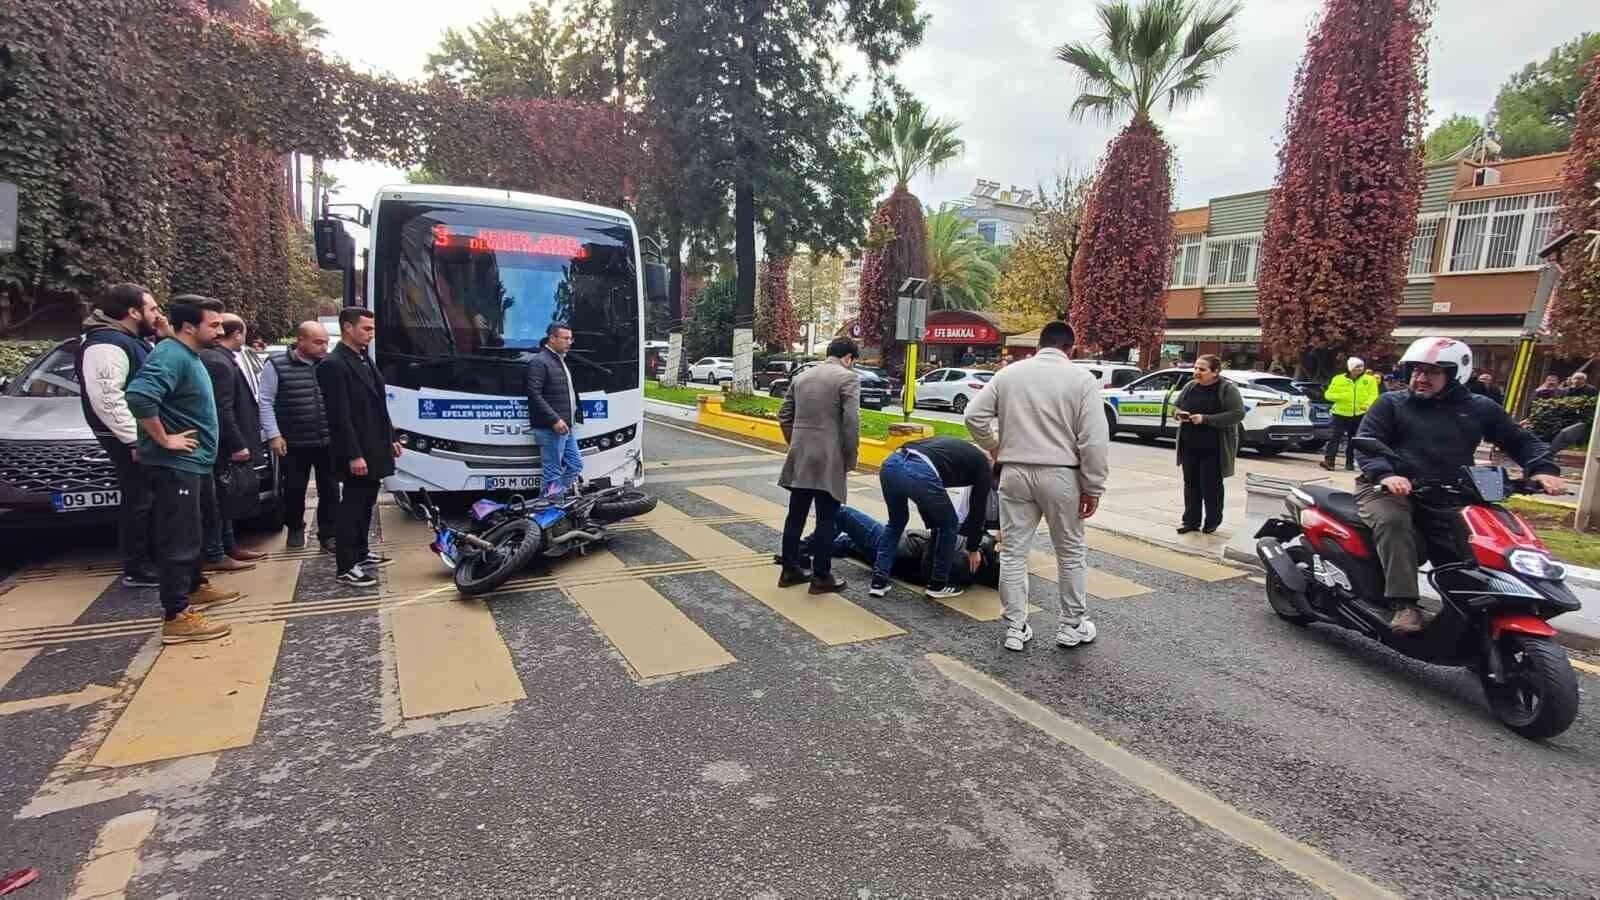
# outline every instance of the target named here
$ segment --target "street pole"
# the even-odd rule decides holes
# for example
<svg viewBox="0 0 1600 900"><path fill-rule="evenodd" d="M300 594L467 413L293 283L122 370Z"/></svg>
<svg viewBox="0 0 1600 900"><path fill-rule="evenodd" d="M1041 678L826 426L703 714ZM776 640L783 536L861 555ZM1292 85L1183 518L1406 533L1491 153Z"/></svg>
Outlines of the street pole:
<svg viewBox="0 0 1600 900"><path fill-rule="evenodd" d="M900 287L898 298L895 333L895 339L906 344L905 369L905 381L902 405L902 419L908 420L915 403L915 386L919 343L924 334L927 312L927 299L916 296L926 288L927 280L912 277L906 279Z"/></svg>
<svg viewBox="0 0 1600 900"><path fill-rule="evenodd" d="M902 412L903 421L908 421L915 404L915 390L919 343L913 341L907 344L906 351L905 381L903 393Z"/></svg>

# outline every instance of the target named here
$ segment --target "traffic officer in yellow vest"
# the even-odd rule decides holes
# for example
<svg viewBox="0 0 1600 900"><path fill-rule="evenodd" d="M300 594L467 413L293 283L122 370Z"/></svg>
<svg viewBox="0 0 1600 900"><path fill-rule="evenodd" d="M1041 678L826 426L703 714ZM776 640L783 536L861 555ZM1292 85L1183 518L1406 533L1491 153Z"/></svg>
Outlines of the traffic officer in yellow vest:
<svg viewBox="0 0 1600 900"><path fill-rule="evenodd" d="M1376 376L1366 371L1364 361L1358 357L1350 357L1347 361L1347 373L1334 376L1325 392L1325 399L1332 404L1333 432L1325 448L1324 461L1319 465L1326 470L1334 470L1341 442L1356 435L1364 415L1378 398L1381 391L1380 382ZM1346 441L1345 470L1354 470L1354 444Z"/></svg>

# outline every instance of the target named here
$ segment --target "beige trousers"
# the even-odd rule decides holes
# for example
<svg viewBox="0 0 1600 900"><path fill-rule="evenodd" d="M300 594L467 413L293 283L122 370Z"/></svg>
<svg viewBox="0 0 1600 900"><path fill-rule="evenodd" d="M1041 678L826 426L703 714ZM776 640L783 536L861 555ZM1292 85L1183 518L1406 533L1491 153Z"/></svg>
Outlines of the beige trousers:
<svg viewBox="0 0 1600 900"><path fill-rule="evenodd" d="M1000 481L1000 519L1003 538L1000 555L1000 590L1006 623L1020 627L1026 623L1030 589L1028 565L1034 539L1041 518L1049 530L1056 557L1058 602L1063 622L1076 623L1087 614L1085 527L1079 512L1080 489L1077 469L1061 466L1044 466L1006 463Z"/></svg>

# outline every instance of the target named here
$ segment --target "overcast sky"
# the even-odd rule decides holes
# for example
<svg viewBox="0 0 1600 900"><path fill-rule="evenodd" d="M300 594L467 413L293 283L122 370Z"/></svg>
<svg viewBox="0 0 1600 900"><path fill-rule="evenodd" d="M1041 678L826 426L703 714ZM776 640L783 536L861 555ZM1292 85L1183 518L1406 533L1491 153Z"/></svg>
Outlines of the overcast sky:
<svg viewBox="0 0 1600 900"><path fill-rule="evenodd" d="M967 153L935 177L915 180L911 188L929 206L965 196L979 177L1028 188L1052 180L1058 169L1093 166L1116 129L1070 120L1067 110L1079 87L1066 65L1054 59L1054 48L1067 41L1093 38L1096 24L1093 0L924 0L920 5L932 15L924 42L901 61L898 77L937 114L958 120ZM1209 198L1269 187L1274 175L1286 101L1318 0L1246 0L1237 26L1239 51L1224 63L1201 103L1157 118L1178 156L1175 199L1182 206L1204 205ZM1585 29L1600 27L1593 0L1517 0L1508 7L1482 0L1441 0L1429 41L1428 94L1431 124L1455 112L1482 116L1505 77ZM516 0L302 0L331 31L322 48L362 68L416 78L444 28L466 26L497 10L509 16L527 5ZM344 186L341 199L370 203L377 186L404 178L400 171L368 164L340 162L332 166Z"/></svg>

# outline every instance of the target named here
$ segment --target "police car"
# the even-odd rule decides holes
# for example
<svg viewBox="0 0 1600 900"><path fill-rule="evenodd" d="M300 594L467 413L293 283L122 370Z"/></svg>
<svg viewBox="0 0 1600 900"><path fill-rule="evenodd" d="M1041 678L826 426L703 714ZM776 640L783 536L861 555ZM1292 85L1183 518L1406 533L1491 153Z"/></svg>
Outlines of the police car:
<svg viewBox="0 0 1600 900"><path fill-rule="evenodd" d="M1326 438L1326 426L1313 421L1313 404L1287 377L1264 372L1224 370L1221 374L1239 388L1246 410L1242 431L1242 444L1263 454L1272 455ZM1151 373L1120 388L1102 389L1105 416L1112 435L1127 433L1150 439L1176 436L1179 424L1174 417L1177 393L1193 378L1193 368L1169 368Z"/></svg>

